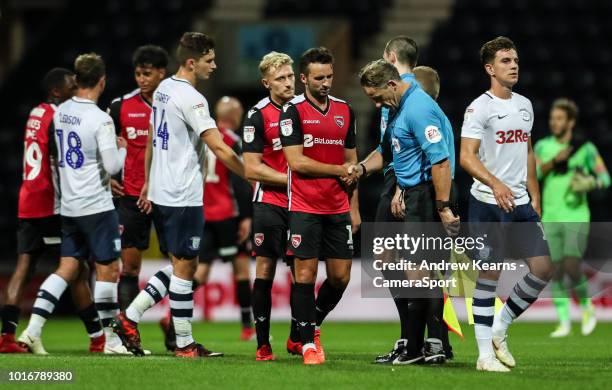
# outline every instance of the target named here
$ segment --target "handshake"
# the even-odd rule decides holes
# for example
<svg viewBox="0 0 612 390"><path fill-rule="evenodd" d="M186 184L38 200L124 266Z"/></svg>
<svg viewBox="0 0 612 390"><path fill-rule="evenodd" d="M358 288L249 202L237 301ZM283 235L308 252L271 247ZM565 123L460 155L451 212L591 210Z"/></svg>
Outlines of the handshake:
<svg viewBox="0 0 612 390"><path fill-rule="evenodd" d="M342 170L338 176L345 186L350 187L357 183L361 177L365 174L365 170L363 164L344 163L344 164L338 167Z"/></svg>

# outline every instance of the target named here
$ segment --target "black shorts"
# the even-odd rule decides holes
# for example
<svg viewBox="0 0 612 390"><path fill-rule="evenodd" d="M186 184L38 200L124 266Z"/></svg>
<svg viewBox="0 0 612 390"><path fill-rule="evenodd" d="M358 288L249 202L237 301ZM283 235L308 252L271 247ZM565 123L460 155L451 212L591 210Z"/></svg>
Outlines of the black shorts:
<svg viewBox="0 0 612 390"><path fill-rule="evenodd" d="M397 219L391 212L391 202L395 194L397 181L394 170L390 169L384 174L384 180L382 192L379 201L377 208L375 219L376 222L401 222L401 219Z"/></svg>
<svg viewBox="0 0 612 390"><path fill-rule="evenodd" d="M203 206L185 207L176 207L164 206L153 204L153 220L159 233L158 238L160 242L160 247L177 258L193 259L199 255L201 241L204 225Z"/></svg>
<svg viewBox="0 0 612 390"><path fill-rule="evenodd" d="M436 206L436 196L434 187L432 182L424 182L413 187L403 190L404 194L405 213L404 222L437 222L441 221ZM450 197L450 201L453 205L451 207L456 215L457 213L457 190L454 182L452 181Z"/></svg>
<svg viewBox="0 0 612 390"><path fill-rule="evenodd" d="M338 214L318 214L290 211L289 216L290 236L288 245L295 257L299 259L308 259L315 258L326 259L330 258L335 259L352 259L353 255L353 241L351 227L351 218L349 212Z"/></svg>
<svg viewBox="0 0 612 390"><path fill-rule="evenodd" d="M228 219L219 221L205 222L200 248L199 257L200 262L211 264L215 258L220 258L225 262L232 261L238 253L239 249L237 241L238 239L238 218L230 218Z"/></svg>
<svg viewBox="0 0 612 390"><path fill-rule="evenodd" d="M140 250L146 250L149 246L150 233L152 221L152 216L144 213L140 211L137 205L138 197L124 196L117 200L117 210L119 215L119 219L121 232L121 244L122 248L136 248Z"/></svg>
<svg viewBox="0 0 612 390"><path fill-rule="evenodd" d="M62 234L61 257L72 257L82 260L91 259L99 263L108 263L114 261L119 257L121 249L121 243L119 231L119 223L117 213L115 209L86 216L74 217L62 216Z"/></svg>
<svg viewBox="0 0 612 390"><path fill-rule="evenodd" d="M289 229L289 215L287 209L276 205L257 202L253 204L253 222L252 231L253 255L275 259L286 257L288 233Z"/></svg>
<svg viewBox="0 0 612 390"><path fill-rule="evenodd" d="M17 239L17 253L20 254L37 252L42 251L48 246L61 244L61 220L59 214L41 218L20 218L18 222Z"/></svg>

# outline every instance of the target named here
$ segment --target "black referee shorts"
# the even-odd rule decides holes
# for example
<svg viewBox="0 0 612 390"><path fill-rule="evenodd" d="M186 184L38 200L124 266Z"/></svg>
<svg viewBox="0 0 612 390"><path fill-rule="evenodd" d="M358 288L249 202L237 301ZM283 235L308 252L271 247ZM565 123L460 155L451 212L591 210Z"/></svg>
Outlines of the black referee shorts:
<svg viewBox="0 0 612 390"><path fill-rule="evenodd" d="M391 211L391 202L395 193L397 181L394 170L390 168L384 175L383 189L378 203L375 219L376 222L401 222L401 219L396 218Z"/></svg>
<svg viewBox="0 0 612 390"><path fill-rule="evenodd" d="M437 222L441 221L437 210L435 189L432 182L431 181L421 183L415 186L403 190L404 195L405 213L404 222ZM451 203L456 205L457 201L457 189L453 181L451 187L450 199ZM453 212L457 212L456 207L453 207Z"/></svg>

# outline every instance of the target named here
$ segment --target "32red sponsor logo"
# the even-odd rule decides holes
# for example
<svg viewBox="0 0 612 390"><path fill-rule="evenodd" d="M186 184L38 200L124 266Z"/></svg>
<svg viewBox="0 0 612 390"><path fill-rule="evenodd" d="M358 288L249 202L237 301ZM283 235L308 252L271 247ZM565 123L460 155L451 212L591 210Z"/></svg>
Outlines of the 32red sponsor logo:
<svg viewBox="0 0 612 390"><path fill-rule="evenodd" d="M529 138L529 134L520 129L515 129L517 130L499 131L496 132L496 143L500 144L519 143L524 143L528 142Z"/></svg>

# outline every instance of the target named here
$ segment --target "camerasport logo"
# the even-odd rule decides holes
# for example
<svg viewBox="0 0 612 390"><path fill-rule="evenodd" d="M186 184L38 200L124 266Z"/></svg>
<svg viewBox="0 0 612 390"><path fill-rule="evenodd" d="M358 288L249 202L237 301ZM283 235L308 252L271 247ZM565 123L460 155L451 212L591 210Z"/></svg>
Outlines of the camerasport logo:
<svg viewBox="0 0 612 390"><path fill-rule="evenodd" d="M298 248L301 243L301 241L302 239L300 234L292 234L291 237L291 241L292 245L294 248Z"/></svg>
<svg viewBox="0 0 612 390"><path fill-rule="evenodd" d="M254 242L256 246L260 246L263 244L264 240L264 233L255 233L254 236Z"/></svg>

